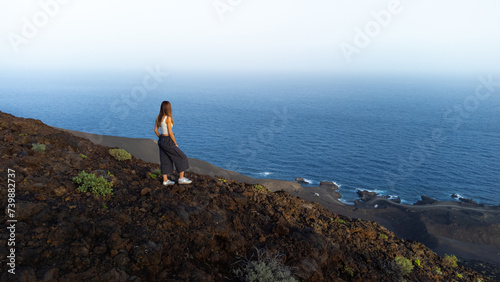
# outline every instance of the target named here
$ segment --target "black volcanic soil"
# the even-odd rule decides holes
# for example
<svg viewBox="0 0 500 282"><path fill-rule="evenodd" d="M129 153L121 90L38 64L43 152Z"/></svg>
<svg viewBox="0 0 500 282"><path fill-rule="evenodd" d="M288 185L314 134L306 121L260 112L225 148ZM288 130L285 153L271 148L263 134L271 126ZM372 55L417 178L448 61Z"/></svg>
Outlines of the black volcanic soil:
<svg viewBox="0 0 500 282"><path fill-rule="evenodd" d="M187 176L194 180L192 185L164 187L148 174L159 166L136 159L119 162L109 155L108 148L45 125L37 120L19 118L0 112L0 149L1 183L7 184L7 169L16 170L16 276L6 272L7 248L0 248L1 281L237 281L232 271L243 257L249 258L256 254L256 248L279 254L284 264L291 267L295 277L304 281L399 281L403 278L394 264L394 257L401 256L422 262L405 279L412 281L489 281L475 272L461 266L453 267L421 243L399 239L391 232L377 223L349 218L332 213L318 204L305 201L283 191L271 192L258 189L252 185L189 172ZM104 175L114 182L114 194L106 199L78 192L71 179L83 170ZM31 150L32 143L46 144L46 151L41 153ZM7 207L7 190L2 188L1 207ZM8 233L1 232L0 246L7 246ZM2 215L1 221L7 222L7 215ZM438 266L442 272L436 272Z"/></svg>

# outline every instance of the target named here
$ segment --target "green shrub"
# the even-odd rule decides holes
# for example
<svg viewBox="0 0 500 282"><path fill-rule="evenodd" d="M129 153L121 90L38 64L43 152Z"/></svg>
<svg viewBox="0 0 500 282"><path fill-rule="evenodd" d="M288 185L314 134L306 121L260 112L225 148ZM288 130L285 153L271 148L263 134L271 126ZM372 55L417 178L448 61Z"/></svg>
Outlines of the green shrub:
<svg viewBox="0 0 500 282"><path fill-rule="evenodd" d="M270 192L268 189L261 185L257 184L253 186L259 191L262 192Z"/></svg>
<svg viewBox="0 0 500 282"><path fill-rule="evenodd" d="M284 265L279 258L279 255L275 255L264 252L266 251L261 251L257 250L257 260L250 261L245 259L242 263L241 267L233 271L236 276L242 281L251 282L272 282L276 281L289 282L293 282L297 281L292 275L289 267Z"/></svg>
<svg viewBox="0 0 500 282"><path fill-rule="evenodd" d="M459 273L457 273L457 277L460 279L464 278L463 277L463 275Z"/></svg>
<svg viewBox="0 0 500 282"><path fill-rule="evenodd" d="M417 259L418 260L414 260L415 265L416 265L421 268L423 268L422 264L421 266L421 261Z"/></svg>
<svg viewBox="0 0 500 282"><path fill-rule="evenodd" d="M414 266L410 260L404 257L400 256L396 256L395 258L395 262L397 267L400 271L403 276L407 275L412 272Z"/></svg>
<svg viewBox="0 0 500 282"><path fill-rule="evenodd" d="M443 274L440 267L436 267L435 270L436 273L440 275L442 275Z"/></svg>
<svg viewBox="0 0 500 282"><path fill-rule="evenodd" d="M79 156L83 158L87 158L87 156L83 154L80 153Z"/></svg>
<svg viewBox="0 0 500 282"><path fill-rule="evenodd" d="M444 261L444 263L448 266L453 267L457 267L457 262L458 260L456 256L454 255L449 255L445 254Z"/></svg>
<svg viewBox="0 0 500 282"><path fill-rule="evenodd" d="M33 151L42 153L45 152L46 148L46 145L44 144L37 143L33 143L31 148Z"/></svg>
<svg viewBox="0 0 500 282"><path fill-rule="evenodd" d="M102 176L98 177L94 174L90 173L86 173L85 171L81 171L78 176L73 177L73 182L79 186L77 190L83 193L87 193L89 191L95 195L104 197L107 195L112 194L112 188L113 184L102 177Z"/></svg>
<svg viewBox="0 0 500 282"><path fill-rule="evenodd" d="M126 151L122 149L109 149L109 154L113 156L116 159L120 161L122 161L127 160L132 158L132 155Z"/></svg>
<svg viewBox="0 0 500 282"><path fill-rule="evenodd" d="M379 234L379 237L384 240L388 240L388 236L384 234Z"/></svg>
<svg viewBox="0 0 500 282"><path fill-rule="evenodd" d="M354 276L354 272L353 269L347 266L344 266L343 268L343 272L347 273L352 277Z"/></svg>
<svg viewBox="0 0 500 282"><path fill-rule="evenodd" d="M344 220L339 218L338 220L337 218L337 221L338 223L346 225L347 224Z"/></svg>
<svg viewBox="0 0 500 282"><path fill-rule="evenodd" d="M155 179L160 176L161 176L161 171L160 169L157 169L153 170L150 174L149 172L149 176L153 179Z"/></svg>

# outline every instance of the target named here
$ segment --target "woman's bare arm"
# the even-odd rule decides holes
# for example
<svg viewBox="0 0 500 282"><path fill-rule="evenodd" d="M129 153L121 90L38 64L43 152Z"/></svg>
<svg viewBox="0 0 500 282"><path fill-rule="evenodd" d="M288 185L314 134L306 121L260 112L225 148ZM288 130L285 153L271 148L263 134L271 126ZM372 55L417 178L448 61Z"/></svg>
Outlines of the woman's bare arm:
<svg viewBox="0 0 500 282"><path fill-rule="evenodd" d="M157 122L155 120L155 126L154 131L158 138L159 136L160 138L160 134L159 134Z"/></svg>
<svg viewBox="0 0 500 282"><path fill-rule="evenodd" d="M175 145L178 147L178 145L175 139L172 129L172 121L171 117L167 117L167 125L169 133L170 138L171 138Z"/></svg>

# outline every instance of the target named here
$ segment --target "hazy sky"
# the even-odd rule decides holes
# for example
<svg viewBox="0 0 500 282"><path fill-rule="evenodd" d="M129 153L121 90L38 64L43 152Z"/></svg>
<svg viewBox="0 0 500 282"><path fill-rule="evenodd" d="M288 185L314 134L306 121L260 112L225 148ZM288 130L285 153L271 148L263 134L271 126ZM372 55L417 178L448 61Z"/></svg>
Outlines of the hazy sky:
<svg viewBox="0 0 500 282"><path fill-rule="evenodd" d="M228 71L322 71L335 73L364 72L431 73L500 72L500 0L403 0L399 1L359 0L316 0L312 1L280 0L205 0L201 1L175 0L44 0L36 1L0 0L0 70L51 69L143 70L145 66L158 64L169 70Z"/></svg>

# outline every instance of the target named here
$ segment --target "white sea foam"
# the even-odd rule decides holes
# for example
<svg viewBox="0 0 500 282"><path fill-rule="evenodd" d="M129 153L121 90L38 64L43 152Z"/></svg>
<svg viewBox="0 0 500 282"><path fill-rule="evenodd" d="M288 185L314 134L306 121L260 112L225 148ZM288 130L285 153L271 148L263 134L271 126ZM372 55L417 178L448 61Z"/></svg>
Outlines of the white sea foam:
<svg viewBox="0 0 500 282"><path fill-rule="evenodd" d="M268 176L268 175L272 175L274 173L272 172L263 172L259 173L259 175Z"/></svg>
<svg viewBox="0 0 500 282"><path fill-rule="evenodd" d="M412 203L406 200L402 199L401 198L401 203L404 204L412 204Z"/></svg>
<svg viewBox="0 0 500 282"><path fill-rule="evenodd" d="M464 198L465 200L465 197L457 193L453 193L458 197L454 198L452 197L454 200L459 201L460 198Z"/></svg>
<svg viewBox="0 0 500 282"><path fill-rule="evenodd" d="M356 188L355 191L357 192L358 190L361 191L375 192L376 193L380 196L385 195L386 191L385 190L373 189L360 188Z"/></svg>
<svg viewBox="0 0 500 282"><path fill-rule="evenodd" d="M334 181L330 181L332 182L338 187L340 188L342 185Z"/></svg>
<svg viewBox="0 0 500 282"><path fill-rule="evenodd" d="M303 177L304 182L308 184L312 184L316 182L315 181L304 178Z"/></svg>

